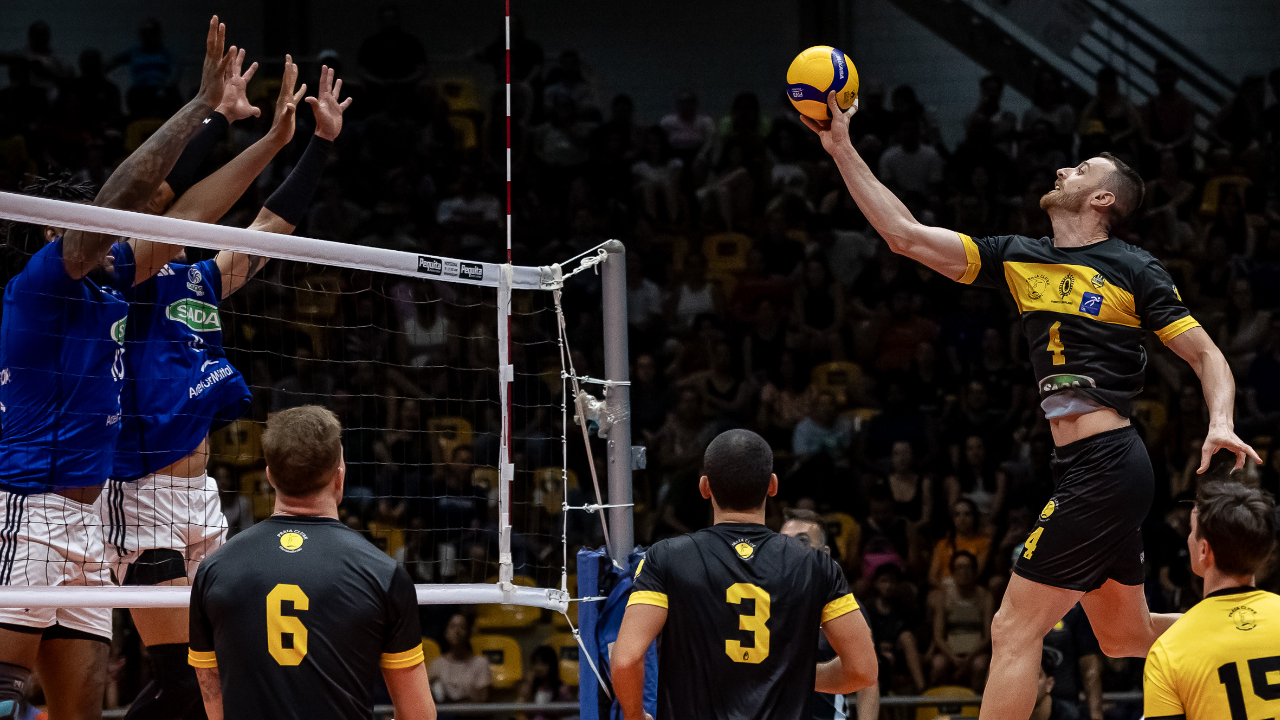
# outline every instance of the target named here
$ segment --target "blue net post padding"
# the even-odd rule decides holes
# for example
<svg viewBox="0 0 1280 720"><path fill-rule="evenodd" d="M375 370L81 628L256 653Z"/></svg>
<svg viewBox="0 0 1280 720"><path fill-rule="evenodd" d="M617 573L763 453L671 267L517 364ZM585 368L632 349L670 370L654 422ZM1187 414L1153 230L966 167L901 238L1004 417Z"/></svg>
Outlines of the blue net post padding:
<svg viewBox="0 0 1280 720"><path fill-rule="evenodd" d="M578 611L579 626L583 646L608 683L609 679L608 649L616 640L631 591L635 569L644 556L644 550L638 549L627 558L625 573L616 569L609 560L606 548L597 550L581 549L577 557L578 597L608 596L604 602L581 602ZM615 698L611 705L589 663L579 662L579 696L581 720L622 720L622 712ZM644 708L651 716L656 714L658 670L657 646L656 639L646 654L645 671Z"/></svg>

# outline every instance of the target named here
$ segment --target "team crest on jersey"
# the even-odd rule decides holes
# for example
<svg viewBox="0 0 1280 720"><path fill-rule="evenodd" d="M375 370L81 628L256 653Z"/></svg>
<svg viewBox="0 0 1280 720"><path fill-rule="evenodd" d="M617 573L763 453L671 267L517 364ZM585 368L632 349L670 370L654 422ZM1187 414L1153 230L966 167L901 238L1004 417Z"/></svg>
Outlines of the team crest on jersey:
<svg viewBox="0 0 1280 720"><path fill-rule="evenodd" d="M1041 298L1043 293L1047 288L1050 282L1048 276L1044 274L1037 274L1026 279L1030 287L1029 293L1030 297L1037 300Z"/></svg>
<svg viewBox="0 0 1280 720"><path fill-rule="evenodd" d="M1041 520L1048 520L1054 512L1056 508L1056 504L1054 500L1050 500L1043 509L1039 516Z"/></svg>
<svg viewBox="0 0 1280 720"><path fill-rule="evenodd" d="M193 292L199 297L203 297L204 291L202 284L202 275L197 267L191 266L188 270L186 284L189 290Z"/></svg>
<svg viewBox="0 0 1280 720"><path fill-rule="evenodd" d="M1074 275L1069 273L1060 280L1056 291L1061 300L1051 302L1062 304L1068 303L1067 298L1070 296L1074 287Z"/></svg>
<svg viewBox="0 0 1280 720"><path fill-rule="evenodd" d="M1234 608L1229 612L1229 616L1233 621L1237 629L1243 631L1248 631L1253 629L1257 626L1256 617L1256 613L1250 606L1242 605Z"/></svg>
<svg viewBox="0 0 1280 720"><path fill-rule="evenodd" d="M284 530L278 534L281 549L286 552L291 553L296 553L300 551L307 537L301 530Z"/></svg>
<svg viewBox="0 0 1280 720"><path fill-rule="evenodd" d="M1084 292L1078 310L1079 312L1091 315L1096 317L1100 315L1103 302L1103 297L1099 294L1088 292Z"/></svg>
<svg viewBox="0 0 1280 720"><path fill-rule="evenodd" d="M1182 302L1182 299L1176 285L1171 285L1174 294L1176 299L1180 302Z"/></svg>
<svg viewBox="0 0 1280 720"><path fill-rule="evenodd" d="M748 541L744 540L740 540L734 544L733 548L739 558L745 560L751 558L754 552L754 546Z"/></svg>
<svg viewBox="0 0 1280 720"><path fill-rule="evenodd" d="M1104 286L1106 281L1104 277L1100 273L1097 273L1091 278L1090 282L1095 288L1100 289Z"/></svg>

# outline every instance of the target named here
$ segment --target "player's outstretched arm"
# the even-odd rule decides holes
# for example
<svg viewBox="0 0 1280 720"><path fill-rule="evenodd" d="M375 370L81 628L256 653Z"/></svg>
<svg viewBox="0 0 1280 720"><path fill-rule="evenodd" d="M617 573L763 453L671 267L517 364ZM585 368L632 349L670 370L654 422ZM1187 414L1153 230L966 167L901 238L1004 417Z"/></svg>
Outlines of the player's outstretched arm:
<svg viewBox="0 0 1280 720"><path fill-rule="evenodd" d="M387 685L394 709L394 717L398 720L436 720L437 713L431 691L425 664L421 663L413 667L400 669L383 668L382 673Z"/></svg>
<svg viewBox="0 0 1280 720"><path fill-rule="evenodd" d="M921 224L895 195L877 179L853 146L849 136L849 121L857 109L857 102L847 111L841 111L832 91L827 98L832 118L826 121L817 121L801 115L802 121L819 136L824 148L833 157L851 195L872 226L886 241L893 252L910 257L951 279L958 279L964 275L967 265L965 248L956 232Z"/></svg>
<svg viewBox="0 0 1280 720"><path fill-rule="evenodd" d="M645 604L635 604L627 608L610 658L612 682L625 720L652 720L643 709L644 666L647 650L664 627L668 612L666 608Z"/></svg>
<svg viewBox="0 0 1280 720"><path fill-rule="evenodd" d="M1208 470L1212 455L1222 448L1236 454L1235 470L1243 469L1247 458L1261 465L1261 459L1251 446L1242 441L1234 432L1234 410L1235 384L1227 361L1203 327L1194 327L1169 340L1168 347L1191 365L1201 382L1206 403L1210 413L1210 425L1202 450L1201 464L1196 473L1203 474Z"/></svg>
<svg viewBox="0 0 1280 720"><path fill-rule="evenodd" d="M325 166L332 152L334 141L342 130L342 114L351 102L351 98L339 102L342 81L335 78L335 70L322 65L317 96L304 98L312 107L316 122L316 130L305 152L287 178L266 202L250 229L281 234L291 234L302 220L321 178ZM222 250L216 258L223 280L222 294L224 298L238 290L266 264L267 258Z"/></svg>
<svg viewBox="0 0 1280 720"><path fill-rule="evenodd" d="M94 200L94 205L134 211L144 209L177 160L190 138L214 109L220 105L224 91L223 80L236 53L224 53L225 28L214 15L210 22L200 89L196 96L164 124L114 171ZM63 258L68 274L78 280L100 264L114 242L114 236L71 230L64 237Z"/></svg>
<svg viewBox="0 0 1280 720"><path fill-rule="evenodd" d="M194 668L197 678L204 704L208 720L223 720L223 712L219 671L217 667L210 668Z"/></svg>
<svg viewBox="0 0 1280 720"><path fill-rule="evenodd" d="M815 685L816 692L831 694L848 694L870 686L878 681L878 663L870 629L862 613L856 610L844 614L825 623L822 628L837 655L836 659L818 664Z"/></svg>
<svg viewBox="0 0 1280 720"><path fill-rule="evenodd" d="M305 83L294 92L299 69L287 54L280 90L275 107L272 126L266 135L230 161L187 191L165 212L164 216L213 224L227 213L282 148L288 144L294 135L296 110L307 89ZM150 278L182 250L182 246L135 239L131 241L136 262L135 285ZM237 66L244 56L240 53L230 75L242 79L250 78L256 64L241 77ZM243 95L243 85L236 82L231 92Z"/></svg>

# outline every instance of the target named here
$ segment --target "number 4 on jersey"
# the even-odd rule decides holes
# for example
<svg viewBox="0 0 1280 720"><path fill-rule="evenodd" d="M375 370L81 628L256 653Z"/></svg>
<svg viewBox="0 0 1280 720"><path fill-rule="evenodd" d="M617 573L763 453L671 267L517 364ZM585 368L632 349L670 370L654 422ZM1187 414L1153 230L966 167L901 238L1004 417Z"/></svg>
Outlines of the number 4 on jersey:
<svg viewBox="0 0 1280 720"><path fill-rule="evenodd" d="M1047 351L1053 353L1052 364L1055 366L1066 364L1064 353L1065 348L1060 338L1060 332L1061 322L1057 321L1050 327Z"/></svg>

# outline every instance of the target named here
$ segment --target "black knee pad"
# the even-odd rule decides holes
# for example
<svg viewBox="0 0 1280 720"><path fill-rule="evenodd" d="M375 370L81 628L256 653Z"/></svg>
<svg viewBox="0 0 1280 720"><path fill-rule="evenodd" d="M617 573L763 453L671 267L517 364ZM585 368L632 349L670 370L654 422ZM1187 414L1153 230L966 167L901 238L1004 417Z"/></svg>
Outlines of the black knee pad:
<svg viewBox="0 0 1280 720"><path fill-rule="evenodd" d="M184 717L194 709L202 709L203 705L197 678L193 668L187 663L188 645L175 643L149 646L148 650L152 660L153 679L139 692L125 716L126 720L171 720Z"/></svg>
<svg viewBox="0 0 1280 720"><path fill-rule="evenodd" d="M182 553L174 549L162 548L160 549L148 549L141 552L136 560L128 566L122 585L139 586L158 585L164 582L187 577L186 563Z"/></svg>
<svg viewBox="0 0 1280 720"><path fill-rule="evenodd" d="M31 684L32 671L19 665L0 662L0 720L15 720L20 717L25 706L26 696Z"/></svg>

